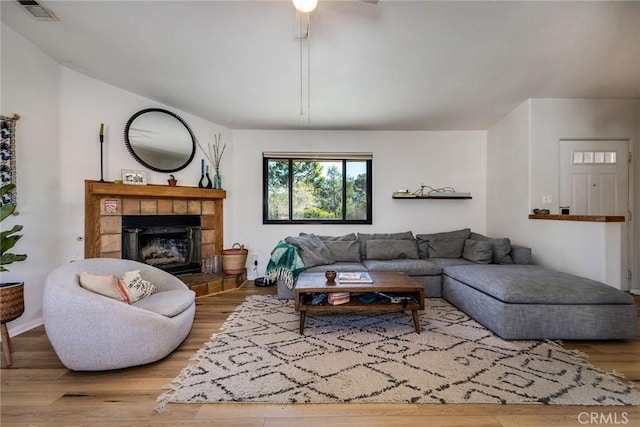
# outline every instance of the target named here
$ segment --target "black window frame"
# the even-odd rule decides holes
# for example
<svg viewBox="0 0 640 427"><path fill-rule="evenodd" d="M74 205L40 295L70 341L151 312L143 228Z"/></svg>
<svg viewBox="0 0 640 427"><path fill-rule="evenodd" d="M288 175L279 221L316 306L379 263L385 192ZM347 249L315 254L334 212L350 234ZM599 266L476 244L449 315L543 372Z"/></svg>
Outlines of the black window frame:
<svg viewBox="0 0 640 427"><path fill-rule="evenodd" d="M334 158L320 156L316 158L306 156L302 158L293 156L279 157L281 156L263 156L263 224L324 224L339 225L346 224L350 225L357 224L371 225L373 222L373 200L372 196L373 192L373 161L371 157L359 159L342 157L338 156ZM327 220L325 219L292 219L293 213L293 161L325 161L342 162L343 168L342 181L342 219ZM288 219L284 220L274 220L268 218L269 210L268 165L271 160L288 161L288 194L289 198ZM366 186L366 219L346 219L347 203L346 191L347 165L349 161L354 162L366 162L367 185Z"/></svg>

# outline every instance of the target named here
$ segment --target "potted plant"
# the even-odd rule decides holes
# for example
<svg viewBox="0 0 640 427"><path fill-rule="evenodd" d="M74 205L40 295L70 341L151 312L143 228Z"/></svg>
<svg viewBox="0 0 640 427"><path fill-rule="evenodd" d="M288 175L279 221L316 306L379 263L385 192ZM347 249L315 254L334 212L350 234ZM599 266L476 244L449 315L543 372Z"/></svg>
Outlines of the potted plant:
<svg viewBox="0 0 640 427"><path fill-rule="evenodd" d="M7 341L2 346L8 345L9 351L3 351L7 367L12 364L10 352L10 338L6 327L6 323L15 319L22 315L24 311L24 282L7 282L5 283L0 283L0 301L2 301L0 308L0 321L3 341ZM4 272L9 271L5 266L12 263L23 261L27 258L27 254L15 254L8 252L18 241L23 236L16 234L23 229L23 225L14 225L11 229L1 231L0 236L1 253L0 258L0 271ZM16 206L12 202L4 205L0 206L0 223L8 217L14 213ZM11 184L0 187L0 197L2 197L14 188L15 184Z"/></svg>
<svg viewBox="0 0 640 427"><path fill-rule="evenodd" d="M171 186L176 186L177 184L177 180L173 174L170 174L168 180L168 185Z"/></svg>
<svg viewBox="0 0 640 427"><path fill-rule="evenodd" d="M18 241L23 236L15 234L23 229L23 225L14 225L10 230L2 231L1 234L1 247L0 270L1 272L10 271L3 266L16 262L24 261L28 256L25 254L15 254L8 252ZM14 213L16 206L11 202L0 207L0 222L1 222ZM4 196L8 192L15 188L15 184L11 184L0 187L0 197Z"/></svg>

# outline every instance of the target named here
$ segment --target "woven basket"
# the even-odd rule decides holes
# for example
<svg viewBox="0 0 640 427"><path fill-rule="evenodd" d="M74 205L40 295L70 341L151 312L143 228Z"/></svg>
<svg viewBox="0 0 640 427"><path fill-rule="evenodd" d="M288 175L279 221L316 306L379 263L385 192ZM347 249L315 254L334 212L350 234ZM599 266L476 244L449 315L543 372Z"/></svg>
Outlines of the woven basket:
<svg viewBox="0 0 640 427"><path fill-rule="evenodd" d="M248 251L247 249L241 249L241 245L238 243L234 243L231 249L224 249L222 252L222 269L225 274L241 274L245 272L245 267Z"/></svg>
<svg viewBox="0 0 640 427"><path fill-rule="evenodd" d="M0 287L0 323L5 323L13 320L21 316L24 311L24 301L23 294L24 282L15 282L13 283L3 283Z"/></svg>

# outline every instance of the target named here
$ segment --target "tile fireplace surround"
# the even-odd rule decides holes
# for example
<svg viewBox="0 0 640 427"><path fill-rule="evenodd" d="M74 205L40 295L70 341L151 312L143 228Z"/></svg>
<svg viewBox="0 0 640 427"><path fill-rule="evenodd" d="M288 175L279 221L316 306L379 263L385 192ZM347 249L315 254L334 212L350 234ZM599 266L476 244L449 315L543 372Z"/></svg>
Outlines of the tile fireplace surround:
<svg viewBox="0 0 640 427"><path fill-rule="evenodd" d="M105 257L122 258L122 215L199 215L202 229L202 258L221 254L223 247L223 201L227 193L223 190L204 189L193 187L174 187L163 185L129 185L86 180L85 185L85 258Z"/></svg>

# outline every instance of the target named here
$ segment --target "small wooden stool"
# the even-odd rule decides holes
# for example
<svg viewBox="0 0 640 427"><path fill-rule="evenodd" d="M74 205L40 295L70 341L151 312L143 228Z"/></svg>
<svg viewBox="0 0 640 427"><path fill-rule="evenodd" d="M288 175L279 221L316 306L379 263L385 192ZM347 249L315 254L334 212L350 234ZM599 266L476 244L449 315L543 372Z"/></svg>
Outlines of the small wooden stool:
<svg viewBox="0 0 640 427"><path fill-rule="evenodd" d="M11 353L13 350L10 337L7 328L6 323L20 317L24 311L24 299L23 294L24 282L14 282L12 283L4 283L0 285L0 324L3 351L3 355L7 366L11 366L12 362Z"/></svg>

